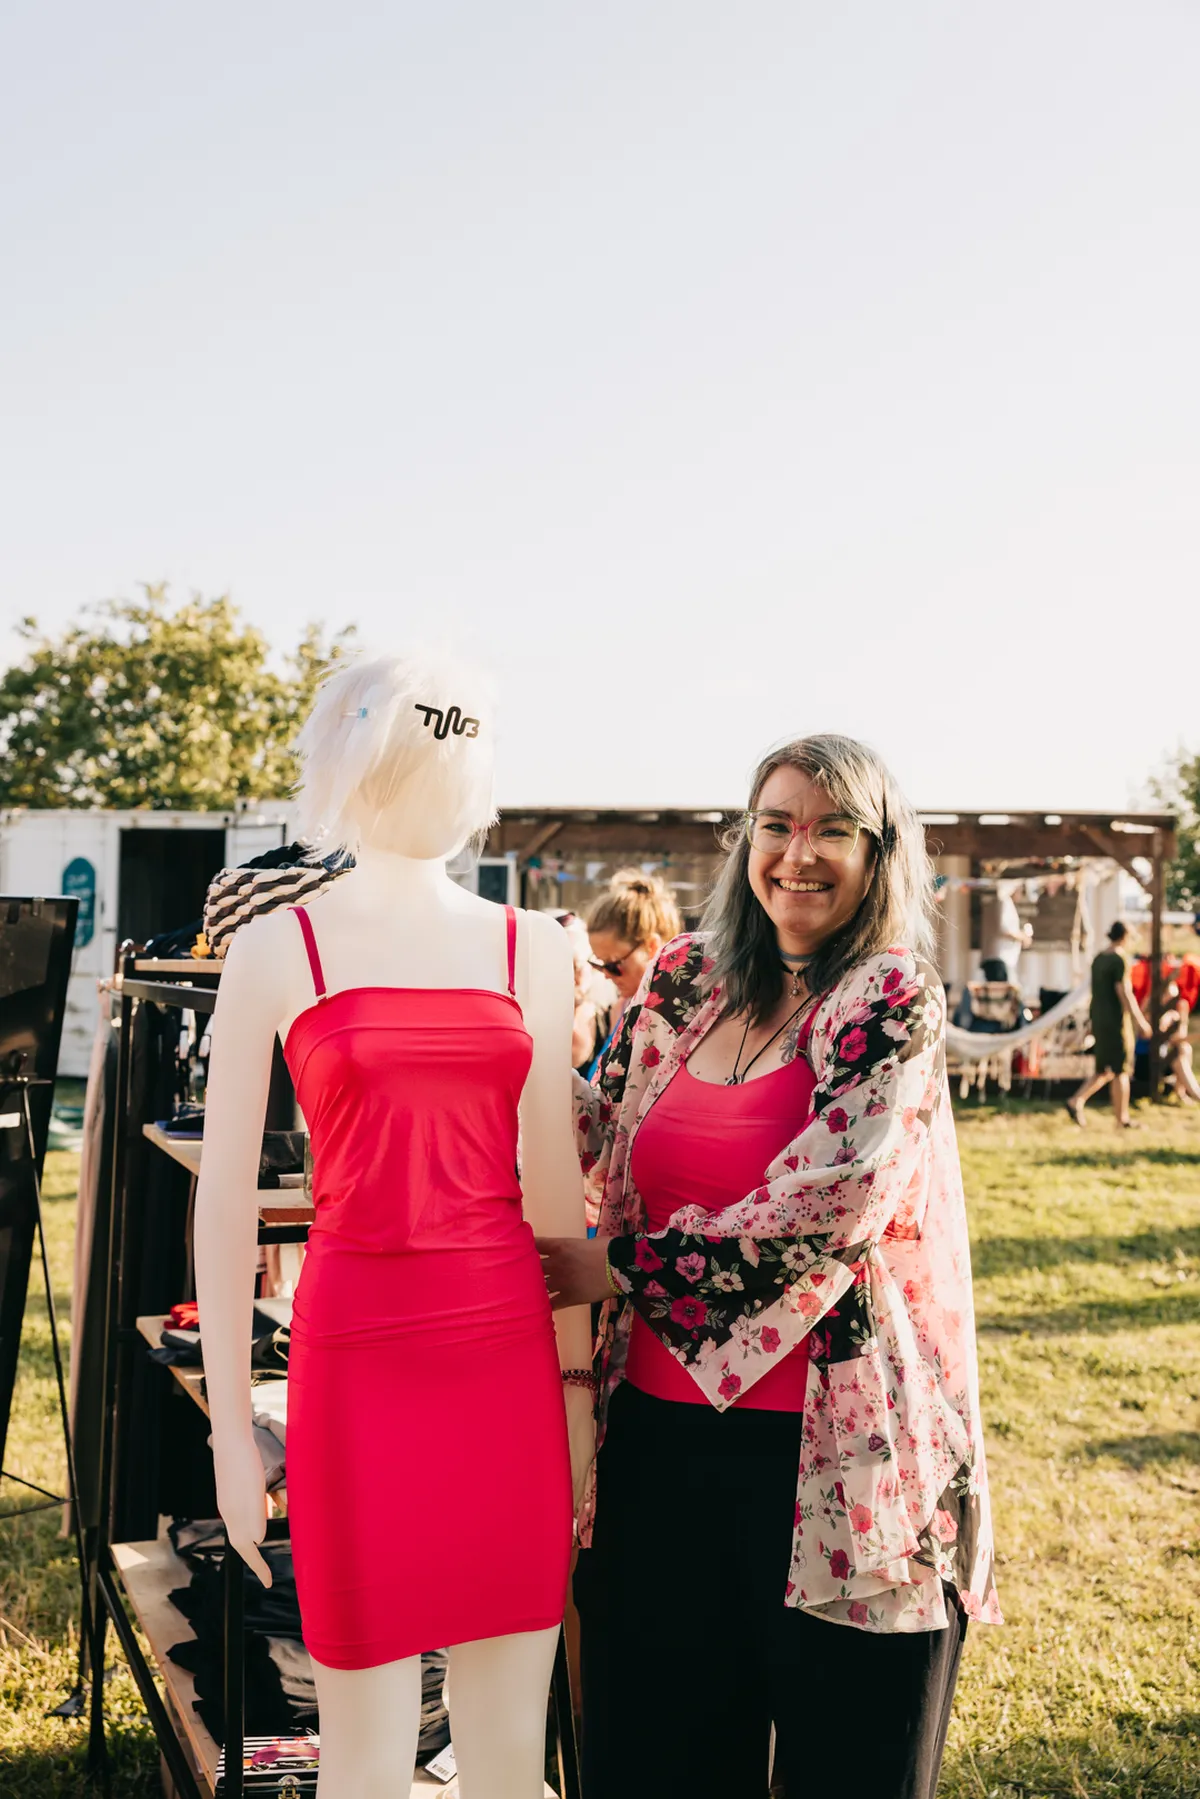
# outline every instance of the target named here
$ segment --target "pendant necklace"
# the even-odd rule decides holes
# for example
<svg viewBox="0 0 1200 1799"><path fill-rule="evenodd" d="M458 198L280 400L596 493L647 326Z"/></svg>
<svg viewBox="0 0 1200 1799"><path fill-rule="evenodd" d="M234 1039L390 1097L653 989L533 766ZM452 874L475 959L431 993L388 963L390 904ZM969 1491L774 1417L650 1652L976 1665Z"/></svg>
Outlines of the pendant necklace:
<svg viewBox="0 0 1200 1799"><path fill-rule="evenodd" d="M791 997L795 998L799 996L805 969L812 959L812 955L793 956L781 951L780 958L785 973L791 977Z"/></svg>
<svg viewBox="0 0 1200 1799"><path fill-rule="evenodd" d="M751 1020L747 1020L732 1073L728 1076L723 1084L730 1086L743 1084L750 1070L762 1055L795 1020L805 1008L807 998L762 1045L740 1073L739 1068L750 1028Z"/></svg>

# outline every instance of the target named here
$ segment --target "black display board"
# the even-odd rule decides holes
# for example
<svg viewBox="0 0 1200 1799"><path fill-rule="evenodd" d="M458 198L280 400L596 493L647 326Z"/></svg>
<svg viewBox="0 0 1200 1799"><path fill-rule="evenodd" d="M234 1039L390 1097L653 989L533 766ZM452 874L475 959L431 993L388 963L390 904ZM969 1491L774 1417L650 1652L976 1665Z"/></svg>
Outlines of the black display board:
<svg viewBox="0 0 1200 1799"><path fill-rule="evenodd" d="M0 896L0 1467L3 1461L37 1221L37 1195L47 1143L79 901L74 898L25 898ZM30 1144L26 1107L34 1138Z"/></svg>

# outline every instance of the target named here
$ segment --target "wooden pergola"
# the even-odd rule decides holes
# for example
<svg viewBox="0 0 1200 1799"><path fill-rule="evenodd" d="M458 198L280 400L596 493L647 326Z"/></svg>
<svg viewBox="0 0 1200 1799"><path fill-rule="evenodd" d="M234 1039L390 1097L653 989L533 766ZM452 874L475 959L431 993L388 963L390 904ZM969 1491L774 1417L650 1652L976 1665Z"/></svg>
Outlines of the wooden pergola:
<svg viewBox="0 0 1200 1799"><path fill-rule="evenodd" d="M1050 811L988 812L920 811L931 856L960 856L991 864L1052 863L1109 858L1133 876L1151 897L1151 1021L1154 1027L1150 1061L1151 1095L1156 1096L1159 1071L1159 1021L1162 1011L1162 925L1166 866L1177 855L1176 819L1172 814L1120 811L1055 813ZM488 837L487 855L514 855L522 875L541 857L590 857L606 863L616 857L719 856L721 835L741 817L741 808L659 808L515 807L506 809Z"/></svg>

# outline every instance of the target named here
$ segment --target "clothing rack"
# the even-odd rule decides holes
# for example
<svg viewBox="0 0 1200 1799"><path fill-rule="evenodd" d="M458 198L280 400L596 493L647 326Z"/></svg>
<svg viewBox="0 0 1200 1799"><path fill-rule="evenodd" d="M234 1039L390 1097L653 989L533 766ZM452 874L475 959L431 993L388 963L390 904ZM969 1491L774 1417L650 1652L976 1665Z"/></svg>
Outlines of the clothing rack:
<svg viewBox="0 0 1200 1799"><path fill-rule="evenodd" d="M217 1774L221 1750L193 1707L193 1676L169 1660L167 1649L187 1635L189 1626L168 1600L171 1589L187 1584L188 1572L165 1536L143 1541L114 1541L120 1478L119 1452L122 1424L130 1404L135 1359L157 1341L162 1319L135 1316L129 1164L133 1029L137 1006L154 1005L207 1016L215 1007L220 971L202 963L147 963L131 953L123 958L119 991L118 1048L110 1210L105 1241L106 1297L101 1341L103 1370L99 1525L85 1533L91 1624L81 1635L92 1682L88 1774L107 1780L104 1674L107 1627L111 1621L149 1715L164 1763L164 1790L174 1799L243 1799L243 1753L245 1733L243 1562L227 1542L223 1558L223 1613L224 1773ZM560 1630L551 1690L561 1799L580 1799L580 1782L565 1638ZM313 1212L307 1197L294 1189L263 1189L257 1195L259 1244L304 1243ZM156 1153L167 1154L189 1171L193 1201L202 1153L200 1141L172 1138L149 1123L142 1133ZM174 1366L169 1371L186 1397L207 1415L200 1368ZM418 1769L412 1799L427 1799L444 1786ZM267 1524L267 1542L288 1541L286 1517L272 1517ZM144 1653L135 1624L150 1646ZM161 977L187 973L187 981Z"/></svg>

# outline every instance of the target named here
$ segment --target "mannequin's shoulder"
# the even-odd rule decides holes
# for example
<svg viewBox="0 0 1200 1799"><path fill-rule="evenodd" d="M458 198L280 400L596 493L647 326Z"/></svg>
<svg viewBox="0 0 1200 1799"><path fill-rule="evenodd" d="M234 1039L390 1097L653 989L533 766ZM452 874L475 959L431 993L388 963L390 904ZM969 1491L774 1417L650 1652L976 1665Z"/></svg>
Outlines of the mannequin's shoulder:
<svg viewBox="0 0 1200 1799"><path fill-rule="evenodd" d="M240 927L231 940L223 961L221 991L226 998L234 993L247 1000L261 1000L272 1005L285 1001L306 961L306 951L299 923L289 907L256 917Z"/></svg>
<svg viewBox="0 0 1200 1799"><path fill-rule="evenodd" d="M528 1000L532 1000L540 993L557 1007L561 996L570 996L574 992L575 973L571 944L567 933L553 916L545 912L518 910L518 985L521 986L520 973L523 966L526 976L524 984Z"/></svg>
<svg viewBox="0 0 1200 1799"><path fill-rule="evenodd" d="M530 958L543 966L559 966L570 967L572 963L571 944L566 932L555 917L548 913L528 910L517 910L518 931L525 935Z"/></svg>

